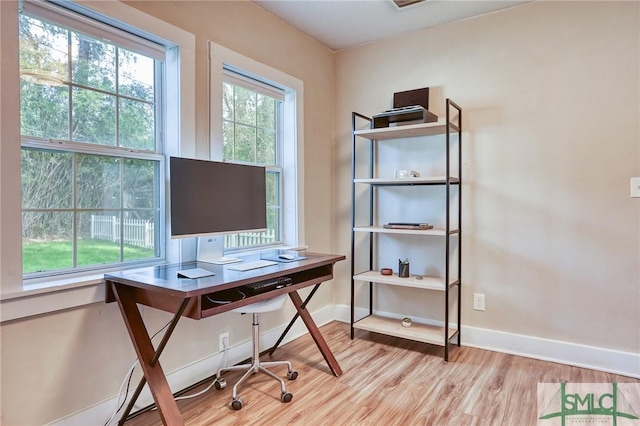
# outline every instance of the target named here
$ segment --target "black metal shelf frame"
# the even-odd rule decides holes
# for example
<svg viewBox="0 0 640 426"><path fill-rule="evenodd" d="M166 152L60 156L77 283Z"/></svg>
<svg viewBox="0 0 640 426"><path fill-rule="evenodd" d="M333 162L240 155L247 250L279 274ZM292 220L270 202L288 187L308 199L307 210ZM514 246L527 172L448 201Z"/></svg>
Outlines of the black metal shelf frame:
<svg viewBox="0 0 640 426"><path fill-rule="evenodd" d="M461 346L461 334L462 248L462 108L453 101L446 98L446 123L445 128L446 144L445 153L446 161L444 182L369 182L369 226L374 226L375 188L386 186L403 186L444 185L446 194L445 205L445 235L444 296L445 300L444 319L444 360L448 362L450 345L453 338L457 337L457 346ZM355 247L356 209L356 141L358 137L356 125L363 120L369 122L369 126L373 129L373 119L353 111L352 116L351 200L351 313L351 321L350 334L351 339L355 339L355 278L356 272L355 267L356 251ZM457 287L457 323L455 333L449 336L450 302L450 292ZM457 279L450 283L450 255L451 241L453 237L457 238ZM451 186L458 186L457 218L458 226L457 232L451 229ZM377 145L376 140L365 137L369 142L369 156L368 175L369 179L373 179L375 175L375 165ZM454 134L457 134L458 151L457 159L458 177L451 177L451 146ZM369 232L369 270L373 270L374 246L374 233ZM374 306L373 287L375 282L369 282L369 316L373 314Z"/></svg>

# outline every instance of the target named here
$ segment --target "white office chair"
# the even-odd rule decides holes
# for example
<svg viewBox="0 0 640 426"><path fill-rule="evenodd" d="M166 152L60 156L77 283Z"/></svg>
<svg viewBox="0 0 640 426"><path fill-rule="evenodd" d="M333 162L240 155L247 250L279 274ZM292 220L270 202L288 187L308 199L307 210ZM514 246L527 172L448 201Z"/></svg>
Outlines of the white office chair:
<svg viewBox="0 0 640 426"><path fill-rule="evenodd" d="M292 369L290 361L283 361L261 362L259 358L259 328L258 313L274 311L282 308L286 302L287 294L278 296L233 310L235 312L242 313L249 313L253 314L253 320L252 327L253 335L252 339L253 349L253 354L251 364L247 364L220 368L217 373L214 383L216 389L220 390L226 387L226 380L220 376L223 371L242 370L247 370L245 374L237 381L233 388L231 407L236 410L243 408L243 399L237 396L237 387L249 377L256 372L261 372L271 377L280 382L281 386L281 401L287 403L291 401L293 396L286 388L284 381L273 373L265 368L269 366L286 365L288 369L287 378L294 381L297 377L298 373Z"/></svg>

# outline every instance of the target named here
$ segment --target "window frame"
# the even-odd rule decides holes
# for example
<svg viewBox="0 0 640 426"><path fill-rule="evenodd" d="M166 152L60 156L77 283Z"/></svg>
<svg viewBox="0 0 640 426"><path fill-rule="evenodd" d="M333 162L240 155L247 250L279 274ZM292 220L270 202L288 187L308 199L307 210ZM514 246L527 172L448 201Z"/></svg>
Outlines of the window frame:
<svg viewBox="0 0 640 426"><path fill-rule="evenodd" d="M0 39L3 60L0 64L0 85L3 95L0 100L0 177L3 183L0 189L1 220L0 227L0 322L104 301L103 273L87 272L70 273L58 279L50 279L23 281L21 251L21 226L15 226L21 223L20 142L20 117L18 19L20 2L0 2L0 20L3 29ZM98 18L108 24L118 24L153 36L168 46L165 79L171 83L169 95L175 100L170 103L163 99L167 119L164 130L166 140L176 142L166 146L165 156L181 153L194 153L196 149L195 124L195 35L120 2L94 2L80 6L74 3L63 3L90 18ZM174 262L180 259L181 242L167 239L165 243L166 251L166 261ZM160 207L166 217L167 209L166 204ZM167 186L166 179L161 185ZM166 225L164 232L168 235Z"/></svg>
<svg viewBox="0 0 640 426"><path fill-rule="evenodd" d="M212 42L209 42L210 78L210 136L209 159L217 161L222 161L222 122L222 85L225 69L238 72L284 91L282 136L283 140L282 155L283 180L281 189L284 202L281 208L281 216L283 223L281 227L281 244L270 247L292 248L305 248L304 223L304 108L304 86L302 81L284 72L259 62ZM266 247L259 247L258 250Z"/></svg>
<svg viewBox="0 0 640 426"><path fill-rule="evenodd" d="M27 283L80 273L96 273L135 266L147 266L164 262L166 252L165 217L163 207L165 202L164 177L165 164L164 157L164 123L165 119L164 106L165 79L164 74L167 47L151 41L144 36L126 33L122 28L105 24L102 19L89 19L77 11L42 2L25 2L19 14L38 20L80 35L85 35L113 46L140 54L162 63L155 62L154 67L154 130L155 149L132 149L121 145L118 139L115 146L74 140L59 140L52 138L21 135L21 150L32 148L71 154L75 157L78 154L115 157L126 159L142 159L157 162L158 172L156 186L158 217L154 239L157 239L154 257L145 259L132 261L122 260L104 265L98 264L83 266L76 265L78 239L77 216L83 209L78 208L75 199L68 211L73 215L72 240L74 265L69 268L23 273L23 282ZM71 78L63 84L71 92L77 87L83 87ZM113 92L108 92L116 100L129 98L118 91L115 85ZM66 101L70 120L74 109L73 96ZM120 123L115 121L115 135L120 135ZM73 187L77 186L77 177L74 172ZM97 88L86 88L93 91L103 92ZM117 210L122 213L125 207L121 206ZM35 210L50 211L51 209L44 208ZM120 250L124 243L120 241ZM69 139L73 135L68 133Z"/></svg>
<svg viewBox="0 0 640 426"><path fill-rule="evenodd" d="M279 88L273 88L266 84L254 78L248 77L237 70L233 70L226 66L223 68L223 78L222 83L244 88L253 92L267 96L280 102L275 113L276 122L275 137L275 159L274 164L265 164L257 162L223 159L223 160L237 163L253 165L264 166L266 170L267 174L272 173L276 174L278 182L278 198L277 207L279 211L277 227L278 234L277 241L271 243L257 244L249 246L233 247L227 247L226 242L230 236L225 236L225 241L224 252L230 254L259 249L283 245L283 209L284 195L283 186L285 171L283 166L284 136L283 138L284 114L284 104L285 100L284 91ZM245 125L246 124L235 120L230 121L235 124ZM223 126L225 122L231 122L222 118ZM230 234L233 235L239 235L244 233ZM257 126L255 130L260 130Z"/></svg>
<svg viewBox="0 0 640 426"><path fill-rule="evenodd" d="M40 149L46 151L53 151L74 155L90 155L104 157L113 157L125 160L134 159L152 161L157 164L158 171L156 184L157 188L158 220L154 233L157 237L157 245L154 249L158 254L152 258L133 260L124 260L112 263L70 267L65 269L48 270L40 272L23 272L23 282L27 284L72 275L88 273L98 273L118 269L153 265L165 262L166 255L165 218L163 206L166 198L164 187L166 162L164 155L153 153L140 153L124 156L117 152L101 151L83 147L79 147L72 150L68 150L69 144L58 144L40 141L26 140L20 145L24 149ZM65 209L74 216L87 211L98 211L102 209L86 209L75 206ZM33 208L23 208L21 213L37 211L58 211L61 209ZM107 212L123 212L130 209L121 206L117 208L111 208L103 209ZM73 235L73 245L77 244L79 230L74 226ZM74 179L74 186L78 185ZM142 209L150 212L151 209Z"/></svg>

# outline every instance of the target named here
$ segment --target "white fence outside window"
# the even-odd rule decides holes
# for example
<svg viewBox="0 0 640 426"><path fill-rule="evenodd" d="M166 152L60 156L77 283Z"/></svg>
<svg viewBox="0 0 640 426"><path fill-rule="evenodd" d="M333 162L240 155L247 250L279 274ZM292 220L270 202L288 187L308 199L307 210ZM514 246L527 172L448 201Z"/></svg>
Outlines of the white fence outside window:
<svg viewBox="0 0 640 426"><path fill-rule="evenodd" d="M123 224L122 235L124 244L151 249L155 248L155 231L154 222L142 219L125 219ZM120 242L121 230L121 219L117 216L113 216L91 215L91 239L105 240L115 242Z"/></svg>
<svg viewBox="0 0 640 426"><path fill-rule="evenodd" d="M125 219L122 231L123 243L129 245L151 249L155 247L155 233L154 222L142 219ZM91 215L91 239L105 240L115 242L119 242L121 233L120 227L121 221L119 216ZM269 229L264 232L250 232L238 234L225 235L225 247L242 247L267 244L272 243L276 241L276 234L275 230Z"/></svg>
<svg viewBox="0 0 640 426"><path fill-rule="evenodd" d="M249 232L229 235L225 235L225 248L244 247L268 244L272 243L276 241L276 231L272 229L268 229L263 232Z"/></svg>

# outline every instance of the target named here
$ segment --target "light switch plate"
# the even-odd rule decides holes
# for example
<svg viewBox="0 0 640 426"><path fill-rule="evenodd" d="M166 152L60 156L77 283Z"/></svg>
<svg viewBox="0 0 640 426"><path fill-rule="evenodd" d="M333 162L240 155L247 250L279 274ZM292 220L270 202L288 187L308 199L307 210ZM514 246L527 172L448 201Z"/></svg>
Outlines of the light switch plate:
<svg viewBox="0 0 640 426"><path fill-rule="evenodd" d="M640 198L640 177L634 177L630 179L630 197L635 198Z"/></svg>

